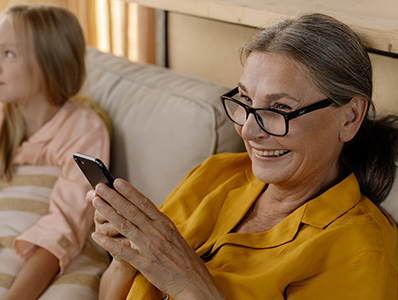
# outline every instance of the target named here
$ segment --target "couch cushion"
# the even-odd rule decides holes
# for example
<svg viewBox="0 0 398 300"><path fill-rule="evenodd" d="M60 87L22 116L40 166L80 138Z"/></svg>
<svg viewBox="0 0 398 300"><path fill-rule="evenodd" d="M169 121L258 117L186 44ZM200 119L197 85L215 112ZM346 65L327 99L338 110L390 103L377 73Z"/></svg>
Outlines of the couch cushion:
<svg viewBox="0 0 398 300"><path fill-rule="evenodd" d="M100 52L93 48L87 48L87 78L81 93L93 98L109 116L113 127L110 169L114 176L124 178L133 184L156 204L160 204L167 195L193 167L200 163L207 157L215 153L244 151L243 143L235 131L232 123L227 118L218 97L229 89L209 81L181 74L169 69L135 63L123 58Z"/></svg>

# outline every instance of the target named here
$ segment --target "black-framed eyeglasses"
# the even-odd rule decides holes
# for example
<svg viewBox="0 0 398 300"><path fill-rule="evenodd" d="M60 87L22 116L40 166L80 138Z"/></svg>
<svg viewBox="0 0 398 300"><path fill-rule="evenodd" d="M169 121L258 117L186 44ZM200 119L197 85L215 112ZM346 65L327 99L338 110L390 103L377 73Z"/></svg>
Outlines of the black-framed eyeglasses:
<svg viewBox="0 0 398 300"><path fill-rule="evenodd" d="M238 93L238 86L223 95L220 98L229 119L237 125L243 126L251 113L254 115L257 122L262 129L270 135L279 136L284 136L288 133L289 127L289 121L296 118L313 111L321 109L330 106L334 102L329 98L325 99L310 105L288 113L286 112L270 108L253 108L234 98Z"/></svg>

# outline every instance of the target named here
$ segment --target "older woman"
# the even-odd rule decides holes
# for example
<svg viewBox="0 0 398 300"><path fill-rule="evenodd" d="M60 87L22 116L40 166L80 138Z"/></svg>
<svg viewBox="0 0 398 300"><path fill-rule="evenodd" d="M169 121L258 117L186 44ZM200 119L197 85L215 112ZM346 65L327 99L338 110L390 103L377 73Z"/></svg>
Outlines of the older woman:
<svg viewBox="0 0 398 300"><path fill-rule="evenodd" d="M241 299L398 299L398 231L393 221L375 205L386 197L394 179L398 132L396 116L376 121L368 112L372 104L372 73L369 57L358 36L345 25L328 16L314 14L283 22L260 33L255 40L244 47L245 67L237 87L221 97L226 111L246 145L247 153L235 154L221 154L211 157L191 172L169 196L159 210L132 186L119 178L114 182L116 191L100 185L86 197L97 208L95 241L111 253L115 258L101 281L101 299L141 299Z"/></svg>

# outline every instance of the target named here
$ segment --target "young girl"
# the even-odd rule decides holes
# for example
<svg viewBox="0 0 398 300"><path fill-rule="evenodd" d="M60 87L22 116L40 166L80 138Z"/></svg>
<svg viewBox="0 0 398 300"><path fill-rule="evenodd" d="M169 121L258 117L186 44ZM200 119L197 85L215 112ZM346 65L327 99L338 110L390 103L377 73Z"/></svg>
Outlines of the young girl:
<svg viewBox="0 0 398 300"><path fill-rule="evenodd" d="M92 228L93 210L85 201L85 194L90 188L74 161L72 156L75 151L101 158L107 164L109 160L109 132L102 118L87 106L74 101L85 79L85 44L81 28L76 18L65 9L46 6L13 6L0 16L0 255L0 299L96 299L99 276L106 267L107 257L105 252L99 253L93 244L86 241L89 232Z"/></svg>

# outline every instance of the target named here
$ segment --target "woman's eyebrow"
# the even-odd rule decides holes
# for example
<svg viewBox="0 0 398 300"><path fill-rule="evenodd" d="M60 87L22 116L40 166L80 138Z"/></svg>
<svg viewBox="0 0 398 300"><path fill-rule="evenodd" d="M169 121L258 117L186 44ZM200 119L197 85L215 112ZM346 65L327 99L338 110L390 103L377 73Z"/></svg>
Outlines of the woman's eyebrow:
<svg viewBox="0 0 398 300"><path fill-rule="evenodd" d="M296 102L298 102L300 101L296 98L286 93L277 93L273 94L267 94L265 98L270 101L274 101L279 100L283 98L286 98L292 100Z"/></svg>
<svg viewBox="0 0 398 300"><path fill-rule="evenodd" d="M238 82L238 87L244 91L247 92L247 90L244 85L240 82Z"/></svg>
<svg viewBox="0 0 398 300"><path fill-rule="evenodd" d="M296 102L298 102L300 101L296 98L286 93L276 93L272 94L267 94L264 98L268 101L276 101L285 98L290 99ZM238 83L238 87L242 90L247 93L247 90L245 86L240 82Z"/></svg>

